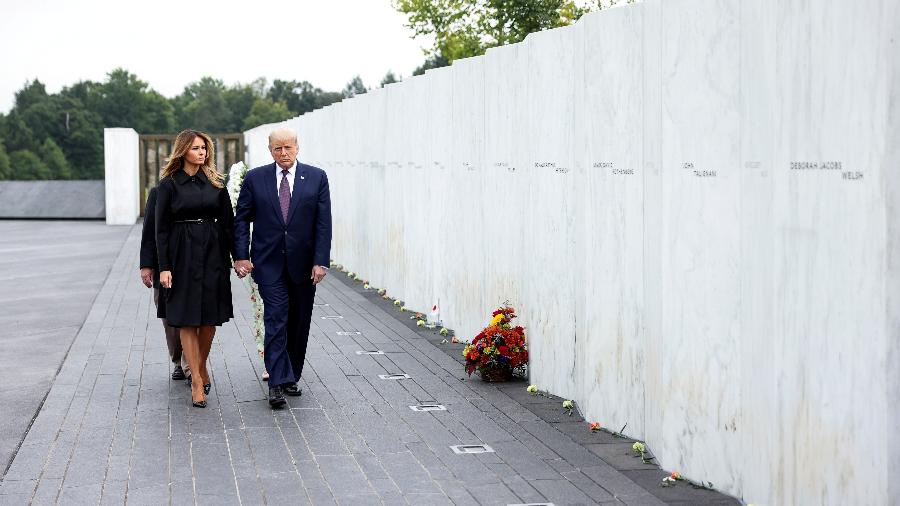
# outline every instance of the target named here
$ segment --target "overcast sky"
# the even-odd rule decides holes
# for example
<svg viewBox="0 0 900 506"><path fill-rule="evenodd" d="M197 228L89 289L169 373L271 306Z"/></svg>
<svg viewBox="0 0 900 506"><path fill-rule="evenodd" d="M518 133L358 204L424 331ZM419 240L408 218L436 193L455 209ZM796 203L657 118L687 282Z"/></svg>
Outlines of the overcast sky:
<svg viewBox="0 0 900 506"><path fill-rule="evenodd" d="M429 42L410 39L411 31L403 26L405 17L392 9L389 0L225 0L209 1L161 0L143 1L121 0L0 0L0 112L7 113L14 103L14 94L29 80L37 78L53 93L80 80L102 81L110 70L123 66L168 98L180 93L186 84L207 75L223 80L226 84L247 83L259 77L288 80L306 80L326 90L338 91L357 73L369 87L377 85L388 70L407 76L425 60L421 48Z"/></svg>

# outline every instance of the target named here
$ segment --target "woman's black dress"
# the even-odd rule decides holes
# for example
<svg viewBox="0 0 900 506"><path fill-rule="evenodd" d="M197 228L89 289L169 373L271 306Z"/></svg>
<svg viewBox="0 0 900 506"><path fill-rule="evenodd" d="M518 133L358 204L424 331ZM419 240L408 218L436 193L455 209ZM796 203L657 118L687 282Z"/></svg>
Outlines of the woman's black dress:
<svg viewBox="0 0 900 506"><path fill-rule="evenodd" d="M230 277L230 256L233 245L233 210L226 189L213 186L201 168L194 176L189 176L183 169L159 181L156 211L156 238L160 272L168 270L172 272L172 289L162 289L166 302L158 306L158 318L164 318L173 327L221 325L233 317Z"/></svg>

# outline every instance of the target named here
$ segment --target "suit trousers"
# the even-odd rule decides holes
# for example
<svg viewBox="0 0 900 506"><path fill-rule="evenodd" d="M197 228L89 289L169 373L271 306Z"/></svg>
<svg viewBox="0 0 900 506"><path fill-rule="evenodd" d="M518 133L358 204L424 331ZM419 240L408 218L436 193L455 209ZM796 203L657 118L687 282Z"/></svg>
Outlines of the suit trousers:
<svg viewBox="0 0 900 506"><path fill-rule="evenodd" d="M316 287L309 278L297 284L292 281L285 265L281 276L275 282L268 284L259 284L259 289L264 305L265 340L264 345L264 362L269 375L269 387L296 383L300 379L305 359Z"/></svg>
<svg viewBox="0 0 900 506"><path fill-rule="evenodd" d="M178 328L169 326L166 319L161 319L165 334L168 349L169 357L172 363L176 365L181 365L186 375L190 375L190 368L183 354L180 339L180 332ZM154 303L158 308L160 293L160 288L153 288L154 294Z"/></svg>

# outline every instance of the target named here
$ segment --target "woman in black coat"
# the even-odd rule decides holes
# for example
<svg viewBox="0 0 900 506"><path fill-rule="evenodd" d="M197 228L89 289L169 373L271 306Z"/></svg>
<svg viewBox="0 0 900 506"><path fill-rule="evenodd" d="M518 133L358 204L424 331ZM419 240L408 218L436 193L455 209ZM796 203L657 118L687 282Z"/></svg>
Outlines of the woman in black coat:
<svg viewBox="0 0 900 506"><path fill-rule="evenodd" d="M213 140L205 133L186 129L176 137L171 155L159 181L156 211L156 236L161 284L167 302L159 306L158 316L166 319L171 326L179 327L182 347L192 372L192 402L195 407L205 407L210 385L207 362L216 328L233 317L230 282L232 238L234 217L229 197L223 183L224 177L214 169Z"/></svg>

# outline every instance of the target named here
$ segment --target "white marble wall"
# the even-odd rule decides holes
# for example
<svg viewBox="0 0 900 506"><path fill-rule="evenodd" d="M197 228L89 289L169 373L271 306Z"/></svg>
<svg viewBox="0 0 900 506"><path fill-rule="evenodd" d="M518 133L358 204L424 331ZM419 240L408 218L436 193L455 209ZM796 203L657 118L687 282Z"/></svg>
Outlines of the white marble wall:
<svg viewBox="0 0 900 506"><path fill-rule="evenodd" d="M418 310L440 302L442 320L466 339L483 327L491 310L506 299L518 309L531 341L533 383L576 401L586 418L646 440L663 466L757 504L900 504L900 488L891 477L900 472L900 203L900 11L897 0L756 0L647 0L642 3L588 15L575 26L531 35L521 44L500 48L283 123L301 132L301 159L327 169L331 183L335 225L333 257ZM268 164L267 125L247 132L248 165Z"/></svg>
<svg viewBox="0 0 900 506"><path fill-rule="evenodd" d="M104 133L105 205L106 221L107 225L134 225L140 213L139 156L139 137L136 131L130 128L105 128Z"/></svg>

